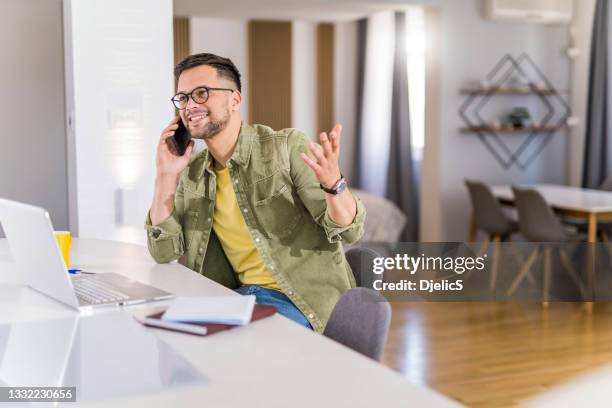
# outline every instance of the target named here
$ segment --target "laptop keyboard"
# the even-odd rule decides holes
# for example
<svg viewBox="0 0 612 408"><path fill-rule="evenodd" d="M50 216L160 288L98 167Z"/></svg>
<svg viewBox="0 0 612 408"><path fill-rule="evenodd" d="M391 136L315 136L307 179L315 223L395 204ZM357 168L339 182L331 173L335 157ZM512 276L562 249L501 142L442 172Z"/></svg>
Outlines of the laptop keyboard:
<svg viewBox="0 0 612 408"><path fill-rule="evenodd" d="M117 302L129 299L128 295L117 290L113 287L103 282L92 279L73 278L72 280L76 295L80 302L88 304L95 304Z"/></svg>

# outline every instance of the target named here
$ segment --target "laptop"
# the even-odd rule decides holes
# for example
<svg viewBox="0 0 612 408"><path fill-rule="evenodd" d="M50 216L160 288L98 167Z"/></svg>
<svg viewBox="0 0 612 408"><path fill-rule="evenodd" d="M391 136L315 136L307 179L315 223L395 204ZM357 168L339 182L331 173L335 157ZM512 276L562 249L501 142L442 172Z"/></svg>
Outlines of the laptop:
<svg viewBox="0 0 612 408"><path fill-rule="evenodd" d="M76 309L86 309L99 306L110 306L129 305L170 299L174 296L167 292L114 273L89 273L69 274L54 236L52 224L48 213L45 209L0 198L0 222L8 239L8 243L19 271L22 275L26 284L33 289Z"/></svg>

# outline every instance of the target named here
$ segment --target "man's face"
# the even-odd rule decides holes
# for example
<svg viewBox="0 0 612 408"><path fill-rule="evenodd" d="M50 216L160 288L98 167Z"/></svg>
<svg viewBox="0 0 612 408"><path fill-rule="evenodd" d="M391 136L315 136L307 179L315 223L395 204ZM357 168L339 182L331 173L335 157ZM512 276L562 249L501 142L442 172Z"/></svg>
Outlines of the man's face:
<svg viewBox="0 0 612 408"><path fill-rule="evenodd" d="M211 90L208 99L205 103L197 104L190 96L186 109L180 110L180 115L183 121L188 128L192 137L196 139L210 139L223 130L228 124L232 114L237 111L236 104L240 102L234 98L236 92ZM233 82L219 77L215 68L205 65L201 65L182 72L178 80L177 88L177 92L189 93L195 88L204 86L212 88L224 88L235 89Z"/></svg>

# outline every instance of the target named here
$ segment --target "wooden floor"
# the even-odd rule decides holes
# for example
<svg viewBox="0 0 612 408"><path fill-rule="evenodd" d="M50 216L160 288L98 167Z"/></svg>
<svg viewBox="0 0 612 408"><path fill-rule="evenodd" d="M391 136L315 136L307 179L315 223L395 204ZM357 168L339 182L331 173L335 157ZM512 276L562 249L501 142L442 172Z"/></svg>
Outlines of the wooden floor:
<svg viewBox="0 0 612 408"><path fill-rule="evenodd" d="M581 303L551 303L547 310L539 304L504 303L392 302L393 315L389 337L383 358L384 364L402 373L412 381L423 384L470 407L503 407L512 406L582 372L606 364L612 364L612 304L596 304L592 314L587 313Z"/></svg>

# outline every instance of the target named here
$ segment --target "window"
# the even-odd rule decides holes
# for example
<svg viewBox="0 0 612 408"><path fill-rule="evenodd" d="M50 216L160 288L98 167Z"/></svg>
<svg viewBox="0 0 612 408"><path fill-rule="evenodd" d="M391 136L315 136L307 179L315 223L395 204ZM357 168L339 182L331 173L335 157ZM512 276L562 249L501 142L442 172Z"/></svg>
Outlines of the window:
<svg viewBox="0 0 612 408"><path fill-rule="evenodd" d="M425 26L425 13L423 8L419 7L415 7L407 10L406 15L406 43L408 78L411 131L411 141L414 159L420 161L422 158L425 139L425 47L426 43Z"/></svg>

